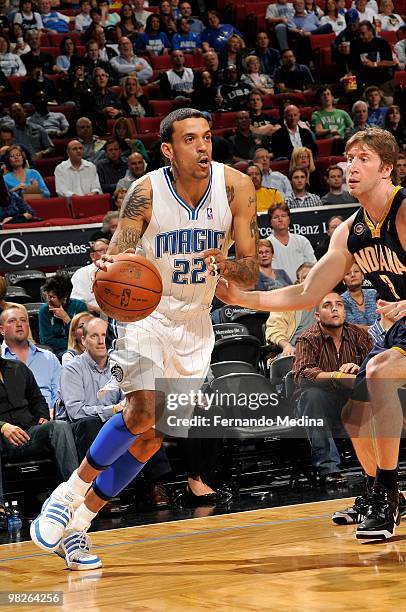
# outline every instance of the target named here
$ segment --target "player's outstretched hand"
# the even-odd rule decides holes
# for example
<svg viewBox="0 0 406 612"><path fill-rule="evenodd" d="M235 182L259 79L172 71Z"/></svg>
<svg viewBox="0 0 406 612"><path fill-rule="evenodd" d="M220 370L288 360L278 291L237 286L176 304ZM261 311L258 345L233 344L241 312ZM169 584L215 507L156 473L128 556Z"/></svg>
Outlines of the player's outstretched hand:
<svg viewBox="0 0 406 612"><path fill-rule="evenodd" d="M395 322L401 319L406 316L406 300L402 300L395 302L389 302L381 299L377 300L377 305L376 312L382 316L390 320Z"/></svg>
<svg viewBox="0 0 406 612"><path fill-rule="evenodd" d="M219 249L209 249L203 252L203 257L206 264L209 274L213 276L218 275L222 276L226 272L227 264L227 259Z"/></svg>
<svg viewBox="0 0 406 612"><path fill-rule="evenodd" d="M222 278L220 278L217 285L215 294L218 299L227 304L231 304L233 305L240 304L243 296L243 292L233 283Z"/></svg>
<svg viewBox="0 0 406 612"><path fill-rule="evenodd" d="M116 260L116 255L107 254L103 254L100 259L95 262L96 268L105 271L107 270L107 263L112 263ZM123 253L128 253L135 254L135 249L131 247L126 249ZM94 280L94 274L93 276L93 282Z"/></svg>

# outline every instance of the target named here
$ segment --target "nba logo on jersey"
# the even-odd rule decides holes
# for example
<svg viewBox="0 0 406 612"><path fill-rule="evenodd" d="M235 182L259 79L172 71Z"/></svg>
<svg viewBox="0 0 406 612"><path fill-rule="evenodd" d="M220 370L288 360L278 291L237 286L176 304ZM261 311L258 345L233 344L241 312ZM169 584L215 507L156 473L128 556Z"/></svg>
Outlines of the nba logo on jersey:
<svg viewBox="0 0 406 612"><path fill-rule="evenodd" d="M207 210L207 218L211 220L213 220L213 211L211 207L208 207Z"/></svg>

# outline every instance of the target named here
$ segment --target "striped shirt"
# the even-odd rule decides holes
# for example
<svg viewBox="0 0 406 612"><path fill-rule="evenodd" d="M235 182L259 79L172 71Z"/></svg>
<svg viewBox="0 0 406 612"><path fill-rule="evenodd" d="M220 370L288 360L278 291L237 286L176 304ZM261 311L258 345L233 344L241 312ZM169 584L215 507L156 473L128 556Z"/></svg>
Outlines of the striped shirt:
<svg viewBox="0 0 406 612"><path fill-rule="evenodd" d="M292 369L296 380L300 377L314 380L320 373L338 371L343 364L350 363L361 365L367 354L371 351L373 343L367 332L352 324L344 323L340 351L336 349L332 336L324 333L318 322L297 338L294 364Z"/></svg>
<svg viewBox="0 0 406 612"><path fill-rule="evenodd" d="M305 195L300 197L293 194L286 198L285 202L289 207L290 209L297 208L311 208L321 206L322 204L320 197L318 195L305 192Z"/></svg>

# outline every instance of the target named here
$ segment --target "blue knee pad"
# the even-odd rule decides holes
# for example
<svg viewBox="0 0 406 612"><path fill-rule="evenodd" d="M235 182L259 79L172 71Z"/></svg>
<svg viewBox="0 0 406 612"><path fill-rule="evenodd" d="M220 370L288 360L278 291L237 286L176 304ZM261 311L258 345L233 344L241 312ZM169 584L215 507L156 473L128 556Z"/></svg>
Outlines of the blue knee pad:
<svg viewBox="0 0 406 612"><path fill-rule="evenodd" d="M141 471L145 464L139 461L127 451L122 455L107 469L99 474L93 483L93 488L96 494L102 499L107 501L114 497L124 489L137 475Z"/></svg>
<svg viewBox="0 0 406 612"><path fill-rule="evenodd" d="M139 434L134 434L130 432L125 423L122 412L120 412L109 419L104 425L93 442L87 453L86 457L89 463L94 469L103 470L112 465L133 443L137 438Z"/></svg>

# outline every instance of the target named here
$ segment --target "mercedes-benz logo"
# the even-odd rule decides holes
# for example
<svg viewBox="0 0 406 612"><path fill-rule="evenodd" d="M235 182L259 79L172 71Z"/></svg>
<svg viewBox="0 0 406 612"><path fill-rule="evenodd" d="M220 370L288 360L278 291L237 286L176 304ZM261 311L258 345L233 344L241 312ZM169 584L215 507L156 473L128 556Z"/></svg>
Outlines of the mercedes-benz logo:
<svg viewBox="0 0 406 612"><path fill-rule="evenodd" d="M14 238L8 238L1 243L0 250L0 254L3 260L10 265L17 266L22 265L28 258L28 249L26 245L20 239Z"/></svg>

